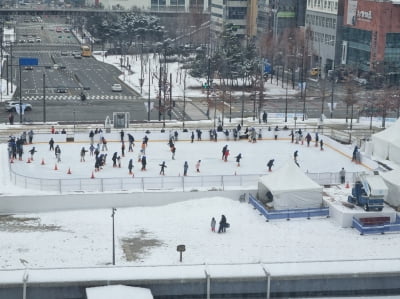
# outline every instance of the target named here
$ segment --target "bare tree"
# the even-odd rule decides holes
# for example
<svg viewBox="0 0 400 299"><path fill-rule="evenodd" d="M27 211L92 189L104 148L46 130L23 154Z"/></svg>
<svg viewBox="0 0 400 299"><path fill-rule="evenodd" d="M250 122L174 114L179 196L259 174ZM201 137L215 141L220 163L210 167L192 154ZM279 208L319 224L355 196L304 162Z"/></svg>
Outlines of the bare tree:
<svg viewBox="0 0 400 299"><path fill-rule="evenodd" d="M346 124L348 121L348 112L349 108L351 109L350 120L350 130L352 130L352 124L354 113L354 106L358 101L358 95L357 97L358 88L354 83L350 81L351 82L347 82L345 86L346 94L343 100L346 105Z"/></svg>

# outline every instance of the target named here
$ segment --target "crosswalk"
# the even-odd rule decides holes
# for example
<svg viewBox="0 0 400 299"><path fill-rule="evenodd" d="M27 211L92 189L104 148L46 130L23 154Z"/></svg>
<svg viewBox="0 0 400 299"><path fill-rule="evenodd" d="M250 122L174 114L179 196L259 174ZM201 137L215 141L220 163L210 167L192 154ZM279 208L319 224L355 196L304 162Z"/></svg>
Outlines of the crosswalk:
<svg viewBox="0 0 400 299"><path fill-rule="evenodd" d="M86 95L86 99L89 100L99 100L99 101L103 100L107 101L107 100L111 101L116 100L128 100L137 99L137 97L129 95ZM73 101L80 100L80 95L70 95L64 94L66 95L46 95L45 99L47 100L45 101ZM22 100L25 101L38 101L43 100L43 95L30 95L28 96L22 96Z"/></svg>

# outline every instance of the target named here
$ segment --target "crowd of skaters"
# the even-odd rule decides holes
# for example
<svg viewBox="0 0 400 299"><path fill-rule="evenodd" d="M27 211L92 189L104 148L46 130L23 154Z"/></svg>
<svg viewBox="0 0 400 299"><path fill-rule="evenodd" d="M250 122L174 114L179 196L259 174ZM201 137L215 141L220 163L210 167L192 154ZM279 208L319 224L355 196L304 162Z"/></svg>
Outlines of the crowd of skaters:
<svg viewBox="0 0 400 299"><path fill-rule="evenodd" d="M97 128L89 131L89 148L82 147L80 153L80 162L86 162L86 153L89 152L91 157L95 157L94 171L100 171L106 164L108 152L107 141L101 128ZM131 134L122 130L119 132L120 138L121 148L120 152L115 152L112 156L112 167L122 168L122 158L125 157L126 141L128 144L128 152L133 152L135 144L135 137ZM23 153L23 145L30 144L33 142L34 133L31 131L22 133L20 137L16 138L14 136L10 137L9 147L10 159L16 159L17 155L21 160ZM240 139L246 139L250 142L255 143L257 138L261 138L261 128L258 134L254 127L247 127L244 131L239 123L231 132ZM313 140L310 133L305 134L300 127L297 131L291 130L289 135L292 143L302 145L306 144L308 148ZM147 134L143 137L138 156L137 161L141 163L140 171L146 171L147 162L146 151L149 139ZM176 144L179 135L178 130L174 132L170 132L168 144L171 152L171 159L174 160L177 152ZM57 162L61 162L61 149L60 145L55 145L54 139L50 137L49 144L49 150L54 151ZM202 131L199 129L190 132L190 142L202 141ZM227 143L222 150L222 160L227 162L231 153ZM323 140L319 138L317 131L314 138L315 146L319 145L321 150L323 150ZM160 175L165 175L167 164L164 159L160 164ZM187 177L189 166L188 161L184 161L182 166L183 170L183 175ZM133 176L134 160L130 159L128 165L128 173ZM235 158L238 167L240 167L242 158L242 153L236 153ZM270 159L267 164L268 172L272 171L275 159ZM200 168L201 160L197 160L195 164L195 172L200 173ZM278 133L280 130L277 125L273 130L274 139L278 139ZM210 136L211 140L216 140L214 134L217 135L216 131L210 129ZM295 163L299 165L298 160L299 152L297 149L294 154ZM29 152L31 156L32 161L37 150L33 147ZM53 125L50 132L53 134L58 134ZM357 160L356 154L357 148L353 154L353 160ZM222 131L227 137L229 141L229 133ZM288 131L287 126L281 130ZM268 131L272 131L269 126ZM64 129L62 133L66 133Z"/></svg>

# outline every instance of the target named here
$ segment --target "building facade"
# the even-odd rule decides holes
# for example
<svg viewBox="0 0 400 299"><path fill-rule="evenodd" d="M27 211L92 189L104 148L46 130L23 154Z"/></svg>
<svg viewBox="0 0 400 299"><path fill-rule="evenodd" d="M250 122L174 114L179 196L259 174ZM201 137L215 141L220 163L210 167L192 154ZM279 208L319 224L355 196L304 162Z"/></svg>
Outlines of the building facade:
<svg viewBox="0 0 400 299"><path fill-rule="evenodd" d="M389 76L391 80L399 81L400 67L400 1L380 0L373 1L369 0L345 0L343 38L342 63L353 66L360 71L377 73Z"/></svg>
<svg viewBox="0 0 400 299"><path fill-rule="evenodd" d="M342 34L343 10L343 0L307 0L306 17L306 27L309 31L310 43L312 55L311 63L313 67L318 67L321 69L323 78L327 74L328 70L332 70L339 65L341 57Z"/></svg>

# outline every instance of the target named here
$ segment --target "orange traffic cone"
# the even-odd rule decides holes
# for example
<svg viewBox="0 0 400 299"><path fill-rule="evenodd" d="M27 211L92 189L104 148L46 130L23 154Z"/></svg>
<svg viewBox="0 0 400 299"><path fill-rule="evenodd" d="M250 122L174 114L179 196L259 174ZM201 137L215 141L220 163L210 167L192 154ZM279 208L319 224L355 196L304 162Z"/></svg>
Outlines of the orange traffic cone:
<svg viewBox="0 0 400 299"><path fill-rule="evenodd" d="M349 183L348 181L345 186L345 188L350 188Z"/></svg>
<svg viewBox="0 0 400 299"><path fill-rule="evenodd" d="M43 158L42 159L41 165L45 165L45 162Z"/></svg>
<svg viewBox="0 0 400 299"><path fill-rule="evenodd" d="M72 174L71 169L70 171L70 167L67 172L67 174Z"/></svg>
<svg viewBox="0 0 400 299"><path fill-rule="evenodd" d="M57 164L55 164L54 170L58 170Z"/></svg>
<svg viewBox="0 0 400 299"><path fill-rule="evenodd" d="M94 179L95 178L93 170L92 172L91 179Z"/></svg>
<svg viewBox="0 0 400 299"><path fill-rule="evenodd" d="M31 159L29 158L28 157L27 163L31 163Z"/></svg>

